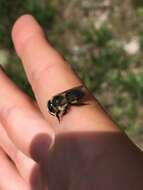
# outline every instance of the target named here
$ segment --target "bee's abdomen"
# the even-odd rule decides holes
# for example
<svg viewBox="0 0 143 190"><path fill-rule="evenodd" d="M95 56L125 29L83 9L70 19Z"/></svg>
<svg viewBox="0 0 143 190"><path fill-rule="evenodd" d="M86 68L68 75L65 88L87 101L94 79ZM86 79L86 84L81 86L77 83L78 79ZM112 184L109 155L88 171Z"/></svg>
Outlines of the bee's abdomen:
<svg viewBox="0 0 143 190"><path fill-rule="evenodd" d="M70 91L66 93L66 98L69 103L76 103L83 98L85 94L84 93L83 91L79 89L75 89L75 90Z"/></svg>

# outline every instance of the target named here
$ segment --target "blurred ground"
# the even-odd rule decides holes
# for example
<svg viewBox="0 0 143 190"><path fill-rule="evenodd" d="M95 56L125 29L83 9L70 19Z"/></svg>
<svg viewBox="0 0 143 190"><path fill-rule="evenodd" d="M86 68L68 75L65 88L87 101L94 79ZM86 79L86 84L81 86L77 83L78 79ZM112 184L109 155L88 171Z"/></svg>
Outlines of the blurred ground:
<svg viewBox="0 0 143 190"><path fill-rule="evenodd" d="M50 41L66 58L73 66L76 71L92 91L122 129L124 129L128 134L139 146L143 148L143 67L142 62L143 56L142 52L143 48L143 0L128 0L124 1L116 0L73 0L69 1L65 0L40 0L27 0L23 1L15 0L10 1L0 0L0 56L0 63L5 66L6 71L17 84L30 95L33 96L30 86L27 81L20 62L14 52L10 37L10 33L13 22L18 16L24 13L30 13L35 16L44 28Z"/></svg>

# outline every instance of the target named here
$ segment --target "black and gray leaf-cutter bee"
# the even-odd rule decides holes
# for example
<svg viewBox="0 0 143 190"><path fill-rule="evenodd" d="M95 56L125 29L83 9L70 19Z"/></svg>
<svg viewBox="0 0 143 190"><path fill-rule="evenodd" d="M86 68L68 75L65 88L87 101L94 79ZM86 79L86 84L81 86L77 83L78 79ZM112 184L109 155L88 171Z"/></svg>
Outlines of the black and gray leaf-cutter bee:
<svg viewBox="0 0 143 190"><path fill-rule="evenodd" d="M52 99L48 101L48 102L47 106L50 114L54 116L56 116L60 123L60 121L62 116L66 114L70 107L71 106L76 106L85 105L84 101L83 100L85 96L85 90L83 86L79 86L71 89L67 90L52 97Z"/></svg>

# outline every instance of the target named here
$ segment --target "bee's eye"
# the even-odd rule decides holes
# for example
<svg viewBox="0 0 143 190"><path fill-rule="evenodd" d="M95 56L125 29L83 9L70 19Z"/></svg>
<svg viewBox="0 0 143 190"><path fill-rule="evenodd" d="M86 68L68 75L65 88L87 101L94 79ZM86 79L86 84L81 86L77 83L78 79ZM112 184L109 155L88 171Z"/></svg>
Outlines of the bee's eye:
<svg viewBox="0 0 143 190"><path fill-rule="evenodd" d="M51 113L55 113L55 111L51 102L52 101L48 101L48 108Z"/></svg>
<svg viewBox="0 0 143 190"><path fill-rule="evenodd" d="M55 96L52 101L52 104L56 107L57 106L61 106L65 104L66 102L66 100L64 96L60 95L59 96Z"/></svg>

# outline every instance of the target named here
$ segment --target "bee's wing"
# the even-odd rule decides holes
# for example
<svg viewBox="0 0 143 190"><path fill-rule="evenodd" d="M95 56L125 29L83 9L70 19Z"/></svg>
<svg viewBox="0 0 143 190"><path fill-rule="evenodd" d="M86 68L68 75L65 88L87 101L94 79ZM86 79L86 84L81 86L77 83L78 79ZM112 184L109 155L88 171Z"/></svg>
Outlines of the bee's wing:
<svg viewBox="0 0 143 190"><path fill-rule="evenodd" d="M84 89L84 88L81 84L80 86L74 87L70 89L64 91L60 93L59 93L56 95L54 96L63 95L64 95L69 92L79 89Z"/></svg>

